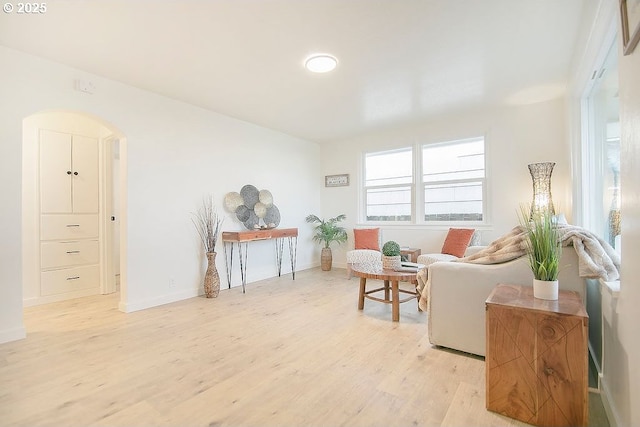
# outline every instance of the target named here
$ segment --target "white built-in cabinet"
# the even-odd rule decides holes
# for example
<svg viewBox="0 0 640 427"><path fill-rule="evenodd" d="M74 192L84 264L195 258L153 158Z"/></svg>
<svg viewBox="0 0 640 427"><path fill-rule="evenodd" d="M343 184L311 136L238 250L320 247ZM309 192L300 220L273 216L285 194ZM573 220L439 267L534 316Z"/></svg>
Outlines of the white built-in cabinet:
<svg viewBox="0 0 640 427"><path fill-rule="evenodd" d="M39 139L40 232L40 297L67 294L71 297L76 297L79 291L87 292L92 289L99 293L100 277L99 212L99 152L98 139L85 136L41 129Z"/></svg>

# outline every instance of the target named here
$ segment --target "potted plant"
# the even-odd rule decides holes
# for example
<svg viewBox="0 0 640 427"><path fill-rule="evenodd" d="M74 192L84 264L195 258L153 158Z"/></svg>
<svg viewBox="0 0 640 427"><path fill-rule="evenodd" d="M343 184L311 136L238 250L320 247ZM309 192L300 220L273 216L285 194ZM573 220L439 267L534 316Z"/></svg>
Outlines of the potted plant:
<svg viewBox="0 0 640 427"><path fill-rule="evenodd" d="M331 270L332 262L332 254L330 245L333 241L339 244L346 242L348 237L345 229L337 224L346 219L346 215L342 214L327 220L321 219L315 215L311 214L306 217L306 222L317 224L314 229L315 233L313 236L313 240L325 245L323 246L321 254L321 268L323 271L327 271Z"/></svg>
<svg viewBox="0 0 640 427"><path fill-rule="evenodd" d="M192 221L201 239L207 259L207 268L204 279L204 290L206 298L212 298L218 296L220 288L220 280L215 261L216 254L215 249L220 227L222 221L218 216L214 204L212 195L204 198L202 204L197 212L193 213Z"/></svg>
<svg viewBox="0 0 640 427"><path fill-rule="evenodd" d="M526 249L529 264L534 276L533 285L535 298L550 300L558 300L558 285L559 265L562 249L560 235L553 219L553 214L548 210L530 213L528 209L522 208L521 213L521 224L524 228Z"/></svg>
<svg viewBox="0 0 640 427"><path fill-rule="evenodd" d="M401 251L400 247L398 243L394 241L388 241L383 245L382 252L382 257L383 269L395 269L401 267Z"/></svg>

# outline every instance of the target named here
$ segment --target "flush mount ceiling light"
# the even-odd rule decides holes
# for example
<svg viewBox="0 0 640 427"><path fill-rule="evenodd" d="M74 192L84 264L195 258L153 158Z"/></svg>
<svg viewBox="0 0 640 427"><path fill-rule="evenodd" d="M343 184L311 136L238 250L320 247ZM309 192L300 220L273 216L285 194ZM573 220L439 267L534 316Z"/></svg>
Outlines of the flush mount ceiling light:
<svg viewBox="0 0 640 427"><path fill-rule="evenodd" d="M305 68L312 72L319 73L325 73L333 70L337 65L337 59L331 55L325 54L316 54L309 57L305 62Z"/></svg>

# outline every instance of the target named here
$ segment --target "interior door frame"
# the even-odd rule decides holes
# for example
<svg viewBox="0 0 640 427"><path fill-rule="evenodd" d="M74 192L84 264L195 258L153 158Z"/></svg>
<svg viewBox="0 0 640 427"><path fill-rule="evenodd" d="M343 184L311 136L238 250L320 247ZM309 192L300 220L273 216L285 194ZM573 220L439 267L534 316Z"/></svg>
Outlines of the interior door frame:
<svg viewBox="0 0 640 427"><path fill-rule="evenodd" d="M106 210L103 198L107 195L104 187L105 183L119 186L119 212L114 214L119 216L120 223L119 244L120 276L120 294L118 310L126 312L127 285L126 281L127 273L126 246L127 242L126 199L126 137L121 131L101 118L84 112L64 110L44 110L24 117L22 133L22 283L23 294L22 308L66 299L58 296L39 296L40 278L40 216L38 172L38 145L40 129L49 129L76 134L96 135L99 140L99 166L100 170L99 196L100 203L99 212L99 226L101 267L98 293L106 292L104 277L107 273L104 262L110 253L105 249L104 238L110 234L105 232L112 213ZM119 140L119 156L120 170L117 181L105 181L105 164L104 141L110 137Z"/></svg>
<svg viewBox="0 0 640 427"><path fill-rule="evenodd" d="M112 218L117 216L114 211L113 202L113 184L114 180L113 159L113 146L117 139L114 134L102 139L100 154L101 159L100 166L103 172L100 187L100 203L102 207L99 223L102 244L100 248L101 267L100 294L111 294L117 291L116 277L115 276L113 254L114 245L113 232L113 222Z"/></svg>

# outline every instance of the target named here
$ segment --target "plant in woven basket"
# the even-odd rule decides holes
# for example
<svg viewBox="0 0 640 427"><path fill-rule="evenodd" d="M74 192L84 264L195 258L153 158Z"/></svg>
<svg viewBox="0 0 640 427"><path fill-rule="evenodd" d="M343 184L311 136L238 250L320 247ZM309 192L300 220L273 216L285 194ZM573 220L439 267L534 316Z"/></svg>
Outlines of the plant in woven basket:
<svg viewBox="0 0 640 427"><path fill-rule="evenodd" d="M397 268L401 266L401 252L400 247L398 243L394 241L387 241L382 248L382 261L384 269L393 269Z"/></svg>
<svg viewBox="0 0 640 427"><path fill-rule="evenodd" d="M341 244L347 241L348 237L346 230L337 224L346 219L346 215L342 214L327 220L322 219L315 215L311 214L306 217L306 222L316 224L314 231L313 240L324 245L321 255L321 267L323 271L327 271L331 270L332 260L332 256L330 244L334 242Z"/></svg>
<svg viewBox="0 0 640 427"><path fill-rule="evenodd" d="M387 241L383 246L382 251L385 256L400 256L401 253L399 244L397 242L393 241Z"/></svg>
<svg viewBox="0 0 640 427"><path fill-rule="evenodd" d="M216 254L215 249L222 220L218 217L212 195L204 198L202 204L196 212L192 214L192 221L201 239L207 259L207 268L204 279L204 291L207 298L217 297L220 289L220 281L218 272L215 263L215 258Z"/></svg>

